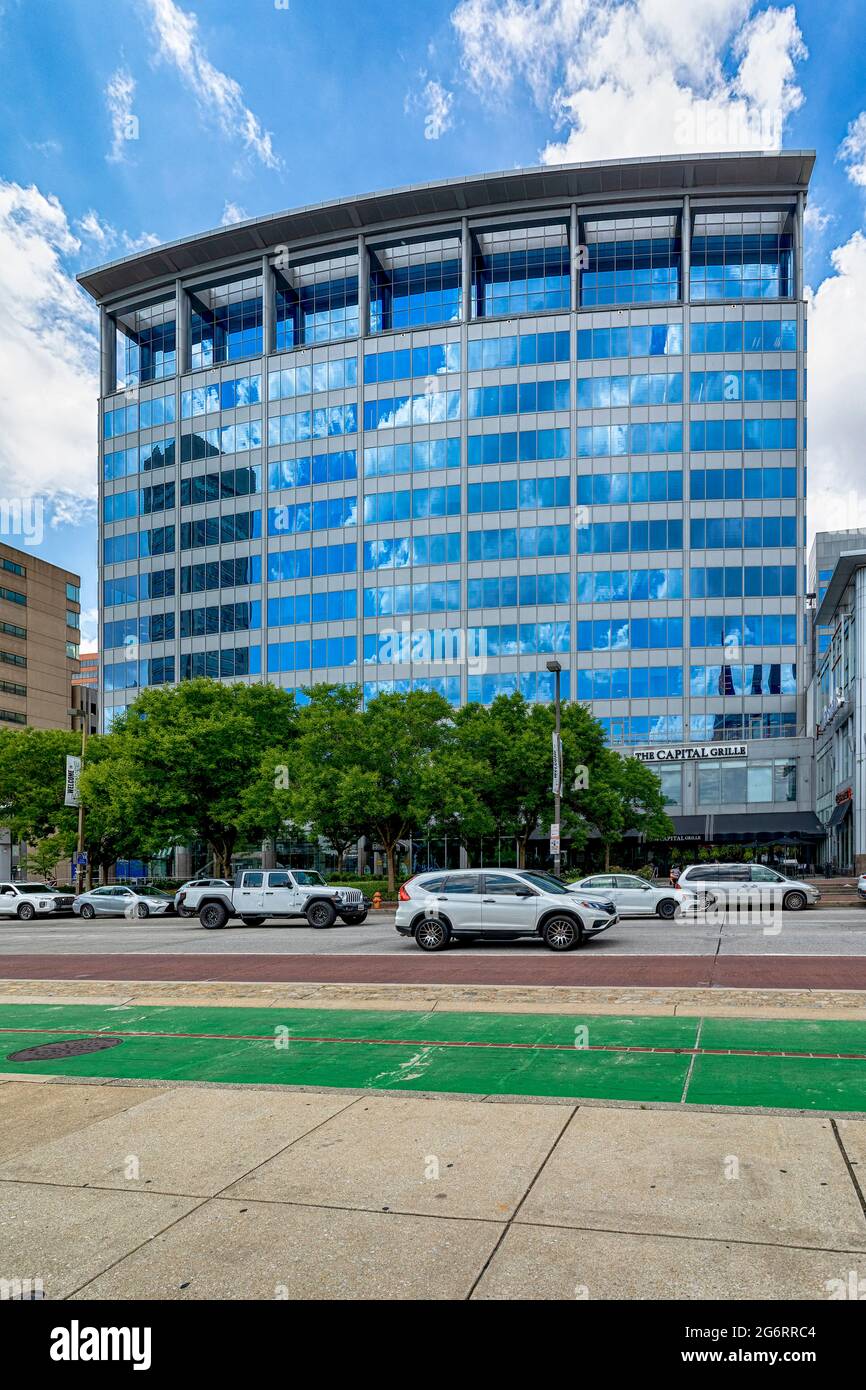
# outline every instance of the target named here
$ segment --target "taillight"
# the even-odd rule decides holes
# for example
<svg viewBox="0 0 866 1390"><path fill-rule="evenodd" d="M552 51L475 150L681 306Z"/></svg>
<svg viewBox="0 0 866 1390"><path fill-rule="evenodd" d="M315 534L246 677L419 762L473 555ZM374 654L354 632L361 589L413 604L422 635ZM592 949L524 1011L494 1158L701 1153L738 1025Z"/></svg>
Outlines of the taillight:
<svg viewBox="0 0 866 1390"><path fill-rule="evenodd" d="M400 901L407 902L411 900L410 896L406 890L406 884L400 886L398 894L398 898Z"/></svg>

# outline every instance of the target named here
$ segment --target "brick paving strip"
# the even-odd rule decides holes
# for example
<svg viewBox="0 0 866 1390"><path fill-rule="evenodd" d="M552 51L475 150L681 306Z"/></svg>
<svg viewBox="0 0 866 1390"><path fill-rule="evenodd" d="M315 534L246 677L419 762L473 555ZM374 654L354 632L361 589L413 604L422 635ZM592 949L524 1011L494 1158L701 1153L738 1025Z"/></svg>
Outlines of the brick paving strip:
<svg viewBox="0 0 866 1390"><path fill-rule="evenodd" d="M228 954L185 955L14 955L0 959L0 974L5 980L224 981L240 982L431 985L665 986L720 989L727 987L786 989L814 988L866 991L866 956L611 956L597 959L580 953L530 958L515 956L423 956L420 952L412 955L262 955Z"/></svg>
<svg viewBox="0 0 866 1390"><path fill-rule="evenodd" d="M122 980L64 979L41 980L0 980L0 1003L82 1003L147 1006L178 1005L225 1007L348 1009L546 1013L570 1013L711 1016L715 1015L764 1018L866 1019L866 992L853 989L694 988L673 986L635 987L516 985L409 984L236 982L153 980L139 979Z"/></svg>

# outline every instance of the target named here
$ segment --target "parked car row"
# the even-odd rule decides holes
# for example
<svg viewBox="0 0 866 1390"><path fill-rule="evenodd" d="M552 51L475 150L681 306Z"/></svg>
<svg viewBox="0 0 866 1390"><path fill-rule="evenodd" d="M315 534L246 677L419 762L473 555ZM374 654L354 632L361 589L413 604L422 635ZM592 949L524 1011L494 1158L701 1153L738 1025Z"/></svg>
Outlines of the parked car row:
<svg viewBox="0 0 866 1390"><path fill-rule="evenodd" d="M63 894L41 883L0 883L0 913L25 921L66 911L88 920L103 916L145 919L152 916L198 917L203 928L220 929L232 918L238 918L246 925L260 925L270 918L297 918L316 928L329 928L338 918L348 925L360 925L366 918L371 902L360 889L327 883L316 870L247 870L237 873L234 884L224 879L204 878L188 881L173 896L163 890L118 884L95 887L79 895Z"/></svg>
<svg viewBox="0 0 866 1390"><path fill-rule="evenodd" d="M808 882L790 878L764 865L712 863L685 867L675 884L646 880L639 875L623 873L592 874L569 884L544 871L499 869L436 871L413 875L399 890L395 927L401 935L413 937L421 950L436 951L461 938L504 940L528 936L540 936L553 951L569 950L626 918L655 916L665 921L686 917L712 905L756 904L797 912L820 901L820 891ZM205 929L220 929L233 918L255 927L272 918L301 919L317 929L331 927L338 918L349 926L364 923L371 903L360 889L330 884L315 870L241 870L233 881L206 877L189 881L173 895L158 889L115 884L96 887L76 896L38 882L0 882L0 915L25 921L70 912L85 919L105 916L143 919L153 916L197 917ZM866 875L858 883L858 895L866 898Z"/></svg>
<svg viewBox="0 0 866 1390"><path fill-rule="evenodd" d="M395 921L396 932L414 939L420 950L438 951L461 939L500 941L535 936L555 951L568 951L615 925L621 918L657 916L663 920L685 919L718 904L726 909L743 904L799 911L820 901L820 892L814 885L789 878L763 865L733 864L689 865L674 883L662 884L624 873L594 874L567 884L545 872L529 870L466 870L416 875L401 886Z"/></svg>

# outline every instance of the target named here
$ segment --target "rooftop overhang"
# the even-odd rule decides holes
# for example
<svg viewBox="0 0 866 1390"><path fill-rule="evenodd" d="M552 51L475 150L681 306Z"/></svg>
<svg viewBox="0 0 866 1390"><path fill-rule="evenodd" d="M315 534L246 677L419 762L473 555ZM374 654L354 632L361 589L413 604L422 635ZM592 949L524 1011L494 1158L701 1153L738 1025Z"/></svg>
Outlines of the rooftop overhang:
<svg viewBox="0 0 866 1390"><path fill-rule="evenodd" d="M689 194L695 198L791 196L806 191L816 157L813 151L780 151L655 157L518 169L404 187L325 202L221 227L139 252L81 273L77 280L98 303L186 274L265 253L277 246L295 247L343 241L362 232L372 234L405 224L446 221L461 217L575 201L584 209L617 201L639 200L659 202Z"/></svg>
<svg viewBox="0 0 866 1390"><path fill-rule="evenodd" d="M842 553L837 561L823 598L815 613L814 621L817 626L829 625L838 606L856 571L866 566L866 550L861 549Z"/></svg>

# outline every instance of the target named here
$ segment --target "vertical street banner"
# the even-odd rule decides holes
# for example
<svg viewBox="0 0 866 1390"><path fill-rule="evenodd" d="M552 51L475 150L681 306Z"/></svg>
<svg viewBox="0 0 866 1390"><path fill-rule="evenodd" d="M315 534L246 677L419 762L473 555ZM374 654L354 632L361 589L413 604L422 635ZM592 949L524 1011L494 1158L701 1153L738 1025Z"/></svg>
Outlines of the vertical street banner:
<svg viewBox="0 0 866 1390"><path fill-rule="evenodd" d="M561 740L554 731L552 735L553 763L553 767L552 790L554 795L561 794L562 790L562 745Z"/></svg>
<svg viewBox="0 0 866 1390"><path fill-rule="evenodd" d="M66 783L64 803L67 807L80 807L79 783L81 768L81 756L66 755Z"/></svg>

